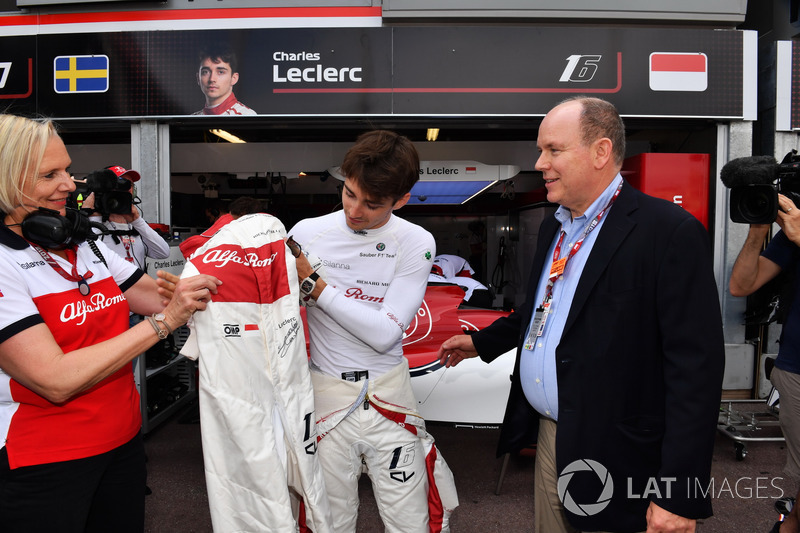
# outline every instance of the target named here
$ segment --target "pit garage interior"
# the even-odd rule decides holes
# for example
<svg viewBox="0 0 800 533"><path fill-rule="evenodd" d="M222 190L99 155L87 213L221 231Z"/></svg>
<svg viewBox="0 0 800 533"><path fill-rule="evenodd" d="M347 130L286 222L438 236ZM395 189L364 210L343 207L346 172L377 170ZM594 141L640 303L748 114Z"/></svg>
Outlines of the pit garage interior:
<svg viewBox="0 0 800 533"><path fill-rule="evenodd" d="M238 117L233 120L182 120L159 126L168 128L170 172L170 220L156 220L145 211L147 222L167 224L183 238L208 228L205 207L226 203L242 195L266 200L269 212L281 219L287 229L303 218L327 213L339 208L341 184L328 170L339 165L347 149L360 133L373 129L390 129L409 137L415 144L422 160L433 167L453 161L472 161L483 164L519 167L519 172L494 184L463 203L442 204L428 198L403 207L397 214L426 228L436 239L437 253L469 257L470 222L481 221L485 228L486 251L475 266L477 278L494 292L493 308L511 309L522 303L530 261L536 242L536 232L542 217L554 210L547 202L540 171L535 171L537 127L542 118L477 120L441 118L407 121L357 118L319 121ZM628 157L643 153L710 153L709 177L717 174L713 166L718 124L711 120L661 119L626 119ZM116 164L131 167L131 132L129 123L60 122L61 131L73 159L73 171L77 179L104 165ZM222 129L244 141L231 144L210 131ZM140 197L152 186L146 174L137 186ZM426 139L428 127L440 129L435 142ZM716 186L709 182L708 189L712 194ZM444 176L456 182L458 176Z"/></svg>

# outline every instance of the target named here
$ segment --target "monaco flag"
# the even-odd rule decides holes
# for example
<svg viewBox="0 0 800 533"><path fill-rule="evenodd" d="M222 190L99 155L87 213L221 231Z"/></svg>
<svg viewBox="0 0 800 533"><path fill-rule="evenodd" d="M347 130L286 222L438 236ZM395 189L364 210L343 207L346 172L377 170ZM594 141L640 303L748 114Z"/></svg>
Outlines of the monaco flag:
<svg viewBox="0 0 800 533"><path fill-rule="evenodd" d="M708 84L708 63L707 56L702 53L679 53L655 52L650 55L649 74L649 85L652 91L706 91Z"/></svg>

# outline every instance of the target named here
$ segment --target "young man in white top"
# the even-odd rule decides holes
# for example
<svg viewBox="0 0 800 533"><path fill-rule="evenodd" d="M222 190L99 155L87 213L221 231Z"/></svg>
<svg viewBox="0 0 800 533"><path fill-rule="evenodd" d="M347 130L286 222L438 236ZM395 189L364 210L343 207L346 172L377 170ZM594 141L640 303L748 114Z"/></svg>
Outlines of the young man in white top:
<svg viewBox="0 0 800 533"><path fill-rule="evenodd" d="M399 532L447 531L449 514L458 504L452 477L419 416L402 347L403 333L421 305L435 252L435 241L429 232L392 214L408 202L411 188L419 178L419 156L410 140L393 132L378 130L361 135L345 156L341 169L343 176L342 209L331 214L301 221L289 233L292 240L324 267L315 272L304 253L294 247L301 292L310 300L307 310L319 445L318 454L324 471L336 532L355 532L358 506L358 480L362 471L368 472L386 531ZM435 469L429 476L425 463L437 459Z"/></svg>

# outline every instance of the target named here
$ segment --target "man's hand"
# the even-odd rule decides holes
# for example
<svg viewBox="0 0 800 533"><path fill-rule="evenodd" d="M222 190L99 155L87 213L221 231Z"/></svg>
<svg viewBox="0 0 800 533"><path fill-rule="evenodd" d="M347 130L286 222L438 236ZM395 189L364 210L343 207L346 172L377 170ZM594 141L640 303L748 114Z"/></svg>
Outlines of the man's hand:
<svg viewBox="0 0 800 533"><path fill-rule="evenodd" d="M477 357L478 354L470 335L456 335L445 341L439 349L438 354L441 364L447 367L455 366L464 359Z"/></svg>
<svg viewBox="0 0 800 533"><path fill-rule="evenodd" d="M647 528L646 533L695 533L696 529L696 520L682 517L672 513L664 509L652 502L651 501L646 514L647 524Z"/></svg>
<svg viewBox="0 0 800 533"><path fill-rule="evenodd" d="M110 214L109 218L112 222L123 223L131 223L136 219L140 218L140 213L138 209L135 205L131 205L131 213L121 214Z"/></svg>
<svg viewBox="0 0 800 533"><path fill-rule="evenodd" d="M295 263L298 279L300 283L307 278L315 271L301 247L290 235L285 242L290 251L295 258ZM320 277L316 282L314 289L309 296L314 300L318 299L322 292L327 287L327 283Z"/></svg>
<svg viewBox="0 0 800 533"><path fill-rule="evenodd" d="M786 236L797 245L800 246L800 211L792 200L783 194L778 194L779 208L776 222L781 228Z"/></svg>
<svg viewBox="0 0 800 533"><path fill-rule="evenodd" d="M299 280L302 280L310 276L314 271L313 267L310 264L300 245L290 236L286 239L286 243L295 259L296 267Z"/></svg>
<svg viewBox="0 0 800 533"><path fill-rule="evenodd" d="M96 214L95 207L95 196L93 192L92 192L82 200L80 208L86 210L91 210L91 214Z"/></svg>

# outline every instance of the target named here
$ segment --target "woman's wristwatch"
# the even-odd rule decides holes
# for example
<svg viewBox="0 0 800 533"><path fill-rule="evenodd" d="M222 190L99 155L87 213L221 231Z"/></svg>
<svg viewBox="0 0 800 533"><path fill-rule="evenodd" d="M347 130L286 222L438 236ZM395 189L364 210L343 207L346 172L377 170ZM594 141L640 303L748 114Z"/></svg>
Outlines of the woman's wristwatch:
<svg viewBox="0 0 800 533"><path fill-rule="evenodd" d="M173 331L169 326L166 321L166 316L162 313L157 313L146 317L154 329L157 334L159 339L163 340L167 338ZM163 324L164 328L162 329L159 325L159 323Z"/></svg>

